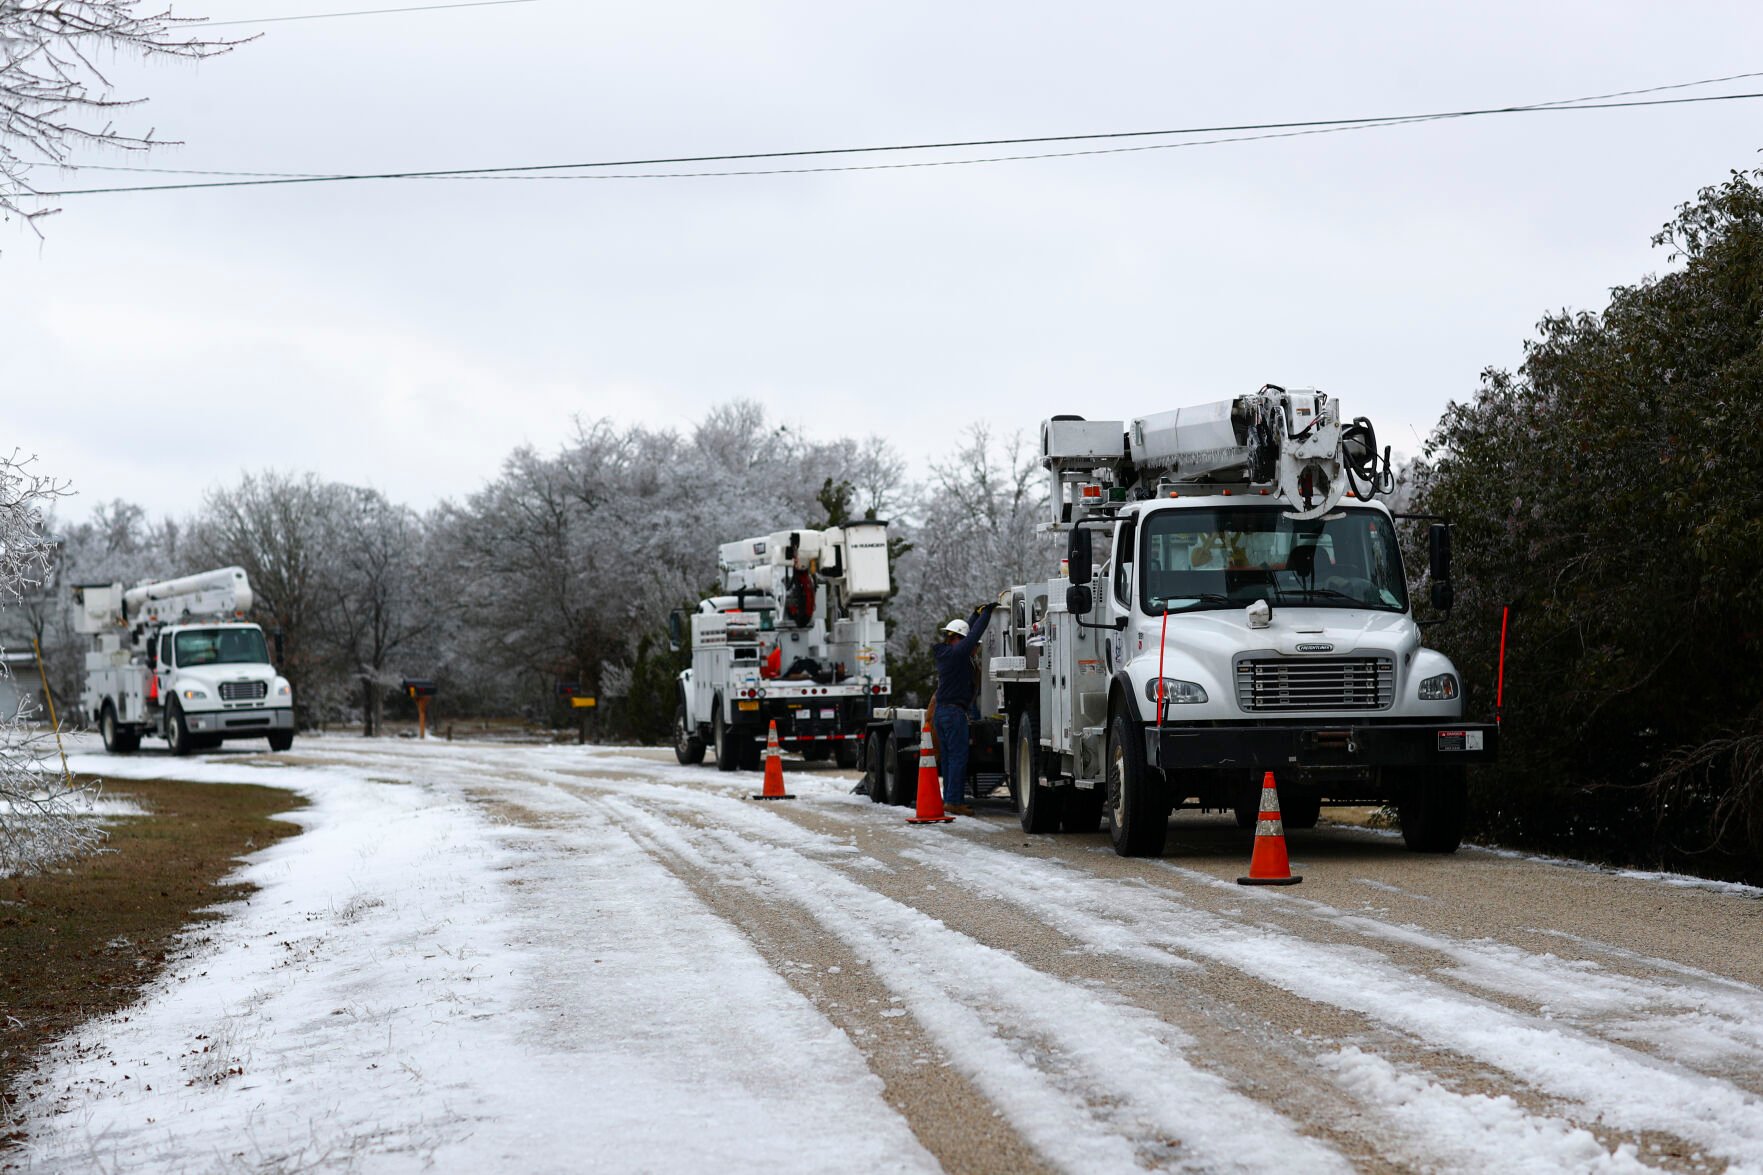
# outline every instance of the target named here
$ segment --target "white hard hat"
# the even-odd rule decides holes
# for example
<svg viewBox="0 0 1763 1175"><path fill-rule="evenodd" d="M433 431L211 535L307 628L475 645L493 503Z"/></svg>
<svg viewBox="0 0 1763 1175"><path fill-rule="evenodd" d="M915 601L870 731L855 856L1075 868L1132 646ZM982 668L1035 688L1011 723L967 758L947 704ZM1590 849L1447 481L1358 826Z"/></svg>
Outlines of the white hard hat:
<svg viewBox="0 0 1763 1175"><path fill-rule="evenodd" d="M963 638L969 634L969 625L965 619L957 618L945 625L941 631L945 633L950 633Z"/></svg>

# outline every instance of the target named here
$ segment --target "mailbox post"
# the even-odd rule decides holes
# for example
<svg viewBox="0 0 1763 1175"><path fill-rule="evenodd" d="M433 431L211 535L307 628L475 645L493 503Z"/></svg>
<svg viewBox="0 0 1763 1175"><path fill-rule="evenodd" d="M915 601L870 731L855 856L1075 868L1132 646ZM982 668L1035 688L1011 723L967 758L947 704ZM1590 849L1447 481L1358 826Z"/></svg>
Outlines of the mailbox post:
<svg viewBox="0 0 1763 1175"><path fill-rule="evenodd" d="M402 688L416 703L418 719L418 739L425 739L427 727L427 710L429 699L436 694L436 687L433 679L405 678L402 682Z"/></svg>

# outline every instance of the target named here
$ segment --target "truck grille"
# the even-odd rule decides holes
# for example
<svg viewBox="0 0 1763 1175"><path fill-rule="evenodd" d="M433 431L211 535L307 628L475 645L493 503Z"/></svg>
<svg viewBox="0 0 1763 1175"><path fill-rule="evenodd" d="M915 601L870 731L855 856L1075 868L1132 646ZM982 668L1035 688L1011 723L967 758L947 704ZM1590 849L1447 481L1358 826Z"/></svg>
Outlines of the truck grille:
<svg viewBox="0 0 1763 1175"><path fill-rule="evenodd" d="M267 683L260 681L241 681L237 682L222 682L219 687L220 696L223 701L238 701L262 699L267 696Z"/></svg>
<svg viewBox="0 0 1763 1175"><path fill-rule="evenodd" d="M1373 710L1388 708L1393 698L1394 670L1392 657L1369 658L1287 658L1238 661L1236 668L1236 690L1240 707L1246 711Z"/></svg>

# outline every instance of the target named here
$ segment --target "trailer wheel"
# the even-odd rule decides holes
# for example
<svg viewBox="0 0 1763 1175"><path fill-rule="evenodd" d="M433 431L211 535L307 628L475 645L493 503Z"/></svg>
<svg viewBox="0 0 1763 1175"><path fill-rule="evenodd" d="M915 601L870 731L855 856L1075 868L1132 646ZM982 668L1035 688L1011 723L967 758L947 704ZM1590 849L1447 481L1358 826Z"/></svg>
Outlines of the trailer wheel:
<svg viewBox="0 0 1763 1175"><path fill-rule="evenodd" d="M1019 714L1015 726L1017 737L1011 768L1021 827L1025 833L1050 833L1058 830L1063 796L1043 781L1040 766L1039 722L1037 709L1025 707Z"/></svg>
<svg viewBox="0 0 1763 1175"><path fill-rule="evenodd" d="M1135 723L1122 708L1117 707L1110 722L1107 755L1105 814L1112 844L1118 855L1159 857L1164 853L1171 807L1165 791L1144 762L1144 749Z"/></svg>
<svg viewBox="0 0 1763 1175"><path fill-rule="evenodd" d="M830 745L823 743L809 743L800 747L800 756L806 762L818 762L825 761L831 758L832 751Z"/></svg>
<svg viewBox="0 0 1763 1175"><path fill-rule="evenodd" d="M171 705L167 720L167 732L166 736L171 752L176 756L187 756L197 749L180 705L174 700Z"/></svg>
<svg viewBox="0 0 1763 1175"><path fill-rule="evenodd" d="M696 733L688 722L685 705L683 700L676 709L676 716L674 726L674 747L677 761L683 765L696 765L702 762L706 751L705 743Z"/></svg>
<svg viewBox="0 0 1763 1175"><path fill-rule="evenodd" d="M269 747L272 752L284 752L290 750L294 741L294 731L272 731L267 735Z"/></svg>
<svg viewBox="0 0 1763 1175"><path fill-rule="evenodd" d="M1397 802L1405 846L1412 851L1443 854L1455 852L1461 843L1467 820L1467 792L1465 769L1445 767L1426 772L1410 772Z"/></svg>
<svg viewBox="0 0 1763 1175"><path fill-rule="evenodd" d="M905 766L916 761L916 757L907 757L899 739L888 735L883 735L884 742L883 761L889 803L895 806L906 806L916 803L916 773Z"/></svg>
<svg viewBox="0 0 1763 1175"><path fill-rule="evenodd" d="M1289 829L1305 830L1315 828L1319 820L1322 803L1320 792L1294 792L1288 795L1284 789L1279 789L1282 824Z"/></svg>
<svg viewBox="0 0 1763 1175"><path fill-rule="evenodd" d="M106 701L101 712L100 727L103 743L107 752L117 754L131 754L139 749L139 734L133 731L123 729L117 722L114 707L110 702Z"/></svg>
<svg viewBox="0 0 1763 1175"><path fill-rule="evenodd" d="M849 770L853 769L857 766L858 754L858 747L855 739L837 741L833 745L833 757L836 764L840 769Z"/></svg>
<svg viewBox="0 0 1763 1175"><path fill-rule="evenodd" d="M737 769L738 763L736 746L722 713L722 702L718 699L713 720L713 739L716 767L723 772L731 772Z"/></svg>
<svg viewBox="0 0 1763 1175"><path fill-rule="evenodd" d="M884 768L884 736L879 732L872 732L866 736L864 759L865 764L864 789L875 804L889 804L887 777Z"/></svg>

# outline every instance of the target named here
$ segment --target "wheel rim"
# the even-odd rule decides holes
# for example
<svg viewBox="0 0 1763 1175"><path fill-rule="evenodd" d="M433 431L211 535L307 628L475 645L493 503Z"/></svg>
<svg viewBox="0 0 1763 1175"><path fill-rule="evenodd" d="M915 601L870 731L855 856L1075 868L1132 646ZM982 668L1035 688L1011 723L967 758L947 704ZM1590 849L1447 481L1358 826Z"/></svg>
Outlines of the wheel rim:
<svg viewBox="0 0 1763 1175"><path fill-rule="evenodd" d="M688 753L688 739L686 725L683 713L676 714L676 752L683 756Z"/></svg>
<svg viewBox="0 0 1763 1175"><path fill-rule="evenodd" d="M1124 749L1119 740L1115 740L1114 744L1110 749L1110 766L1107 783L1107 800L1109 807L1111 820L1116 827L1123 827L1126 813L1124 778Z"/></svg>
<svg viewBox="0 0 1763 1175"><path fill-rule="evenodd" d="M1017 751L1017 774L1018 778L1017 795L1020 813L1026 813L1030 805L1033 790L1037 784L1034 757L1034 749L1029 729L1025 726L1019 736Z"/></svg>
<svg viewBox="0 0 1763 1175"><path fill-rule="evenodd" d="M107 749L112 747L115 741L115 721L113 713L107 708L102 717L102 736Z"/></svg>

